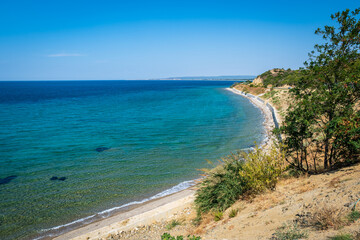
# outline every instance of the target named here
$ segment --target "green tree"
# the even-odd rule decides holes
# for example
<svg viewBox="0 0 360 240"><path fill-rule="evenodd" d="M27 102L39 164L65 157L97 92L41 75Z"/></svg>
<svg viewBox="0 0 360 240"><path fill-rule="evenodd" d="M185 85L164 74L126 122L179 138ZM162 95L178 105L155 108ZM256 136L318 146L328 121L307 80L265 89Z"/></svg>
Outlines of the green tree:
<svg viewBox="0 0 360 240"><path fill-rule="evenodd" d="M359 124L355 124L359 117L359 109L358 104L360 97L360 23L359 16L360 8L353 11L347 10L336 13L330 17L337 22L337 26L326 26L322 29L317 29L315 33L323 37L325 44L315 45L315 50L309 54L310 59L305 63L305 67L302 71L302 76L291 91L295 98L295 103L291 106L281 131L287 136L285 143L288 147L288 158L292 158L291 163L301 169L309 171L308 161L312 158L314 162L315 172L317 159L322 159L324 169L328 168L346 157L353 159L359 156ZM307 169L302 165L304 161Z"/></svg>

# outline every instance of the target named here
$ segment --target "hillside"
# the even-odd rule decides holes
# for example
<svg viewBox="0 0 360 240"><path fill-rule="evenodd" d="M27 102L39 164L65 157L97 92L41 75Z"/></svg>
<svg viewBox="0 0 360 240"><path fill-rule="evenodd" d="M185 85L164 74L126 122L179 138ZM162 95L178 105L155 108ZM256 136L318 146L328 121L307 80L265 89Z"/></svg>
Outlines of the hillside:
<svg viewBox="0 0 360 240"><path fill-rule="evenodd" d="M248 197L238 201L229 209L225 211L221 220L215 222L213 214L206 215L199 226L194 226L193 222L196 217L196 213L191 205L187 205L181 210L173 214L165 221L155 221L149 225L141 225L134 229L109 236L107 239L126 239L130 240L147 239L161 239L161 235L166 232L172 235L193 235L200 236L202 240L217 239L239 240L244 239L280 239L281 233L296 233L303 236L302 238L324 240L340 234L349 234L360 240L360 222L356 214L351 215L351 209L360 196L360 164L344 168L340 170L317 175L286 178L281 180L274 191L269 191L254 197ZM239 212L233 217L228 217L234 208Z"/></svg>
<svg viewBox="0 0 360 240"><path fill-rule="evenodd" d="M259 86L267 88L268 87L277 87L287 85L295 85L297 81L301 78L302 72L299 70L295 70L287 69L287 70L280 68L274 68L263 73L255 78L252 83L255 86Z"/></svg>

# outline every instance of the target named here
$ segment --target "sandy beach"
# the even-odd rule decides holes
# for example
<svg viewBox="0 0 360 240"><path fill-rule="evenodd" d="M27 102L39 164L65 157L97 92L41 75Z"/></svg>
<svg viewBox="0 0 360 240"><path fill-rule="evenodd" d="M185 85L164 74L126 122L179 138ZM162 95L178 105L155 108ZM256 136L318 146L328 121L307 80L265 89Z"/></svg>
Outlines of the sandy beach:
<svg viewBox="0 0 360 240"><path fill-rule="evenodd" d="M146 225L169 218L173 215L191 205L194 199L195 189L187 189L153 201L150 201L127 212L117 214L113 216L87 225L54 238L55 240L76 239L78 240L83 239L94 239L105 238L111 234L120 234L123 232L139 226Z"/></svg>
<svg viewBox="0 0 360 240"><path fill-rule="evenodd" d="M119 213L113 216L103 219L97 221L81 227L54 238L57 240L74 239L78 240L87 239L105 239L112 235L121 235L127 231L140 228L154 223L168 220L175 216L182 214L186 214L187 209L192 207L195 196L195 188L190 188L164 197L159 199L153 200L136 207L130 211ZM261 144L262 147L268 147L271 139L271 130L275 127L274 123L272 113L265 103L256 98L252 98L240 91L232 88L228 88L226 89L249 99L256 107L260 108L264 115L264 128L267 136Z"/></svg>

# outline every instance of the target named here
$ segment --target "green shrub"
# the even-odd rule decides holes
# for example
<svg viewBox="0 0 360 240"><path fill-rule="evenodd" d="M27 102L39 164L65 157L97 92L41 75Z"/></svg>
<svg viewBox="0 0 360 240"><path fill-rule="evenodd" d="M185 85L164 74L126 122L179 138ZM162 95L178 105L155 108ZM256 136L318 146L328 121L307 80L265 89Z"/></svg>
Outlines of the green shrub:
<svg viewBox="0 0 360 240"><path fill-rule="evenodd" d="M202 182L200 187L196 193L196 197L195 202L197 208L200 213L207 212L214 209L216 210L223 211L232 205L239 197L244 191L245 186L245 182L241 176L240 176L239 172L242 167L243 163L242 159L240 159L241 155L240 153L235 153L237 154L232 154L222 159L222 164L214 169L206 173L206 178Z"/></svg>
<svg viewBox="0 0 360 240"><path fill-rule="evenodd" d="M297 226L298 225L284 225L276 230L275 234L273 239L280 240L294 240L307 238L307 233L300 230Z"/></svg>
<svg viewBox="0 0 360 240"><path fill-rule="evenodd" d="M175 227L182 224L181 223L181 222L177 220L173 220L168 224L166 225L166 229L169 230L170 230Z"/></svg>
<svg viewBox="0 0 360 240"><path fill-rule="evenodd" d="M214 220L216 221L220 221L223 217L223 212L218 211L220 212L215 212L214 215Z"/></svg>
<svg viewBox="0 0 360 240"><path fill-rule="evenodd" d="M230 155L222 159L222 164L210 171L206 172L206 177L202 182L196 194L195 203L200 214L212 210L223 211L230 207L233 203L239 199L242 194L247 193L259 193L267 188L274 189L280 175L284 169L283 155L281 151L274 147L267 153L256 147L254 151L249 153L243 152L239 152Z"/></svg>
<svg viewBox="0 0 360 240"><path fill-rule="evenodd" d="M351 211L348 215L347 217L349 221L350 222L354 222L360 218L360 212L356 211L358 210L353 210L355 211Z"/></svg>
<svg viewBox="0 0 360 240"><path fill-rule="evenodd" d="M164 233L161 237L161 240L184 240L184 237L182 236L176 236L178 237L173 236L168 233ZM200 240L202 239L198 236L192 236L188 235L187 238L189 240Z"/></svg>
<svg viewBox="0 0 360 240"><path fill-rule="evenodd" d="M253 151L249 153L243 155L244 160L245 162L239 172L240 175L246 183L246 187L248 192L253 193L257 193L261 192L266 189L274 189L279 178L285 168L283 152L274 147L268 152L270 153L266 153L261 149L257 148Z"/></svg>
<svg viewBox="0 0 360 240"><path fill-rule="evenodd" d="M288 69L287 70L283 69L274 69L265 72L259 76L263 79L263 83L266 88L268 85L272 85L273 87L277 87L282 86L286 84L291 85L295 85L299 80L302 76L302 72L298 70L294 70Z"/></svg>
<svg viewBox="0 0 360 240"><path fill-rule="evenodd" d="M237 209L232 209L229 214L229 217L232 218L236 216L239 210Z"/></svg>
<svg viewBox="0 0 360 240"><path fill-rule="evenodd" d="M175 237L170 235L169 233L165 233L161 236L161 240L184 240L184 237L183 236L179 236Z"/></svg>
<svg viewBox="0 0 360 240"><path fill-rule="evenodd" d="M352 240L355 239L351 236L353 235L348 234L339 234L337 235L329 238L332 240Z"/></svg>

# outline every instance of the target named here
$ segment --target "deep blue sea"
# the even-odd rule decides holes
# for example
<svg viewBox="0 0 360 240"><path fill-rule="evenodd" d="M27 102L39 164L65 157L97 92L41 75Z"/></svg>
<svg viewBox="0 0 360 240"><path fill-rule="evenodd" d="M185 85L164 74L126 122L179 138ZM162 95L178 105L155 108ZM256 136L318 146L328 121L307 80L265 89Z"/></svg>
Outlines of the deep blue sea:
<svg viewBox="0 0 360 240"><path fill-rule="evenodd" d="M262 140L264 132L262 125L263 119L261 111L244 98L226 90L232 83L228 81L26 81L22 82L0 82L0 239L27 239L62 232L126 208L130 204L141 202L177 191L190 186L193 179L199 178L199 169L209 166L206 160L215 161L221 157L237 150L251 147Z"/></svg>

